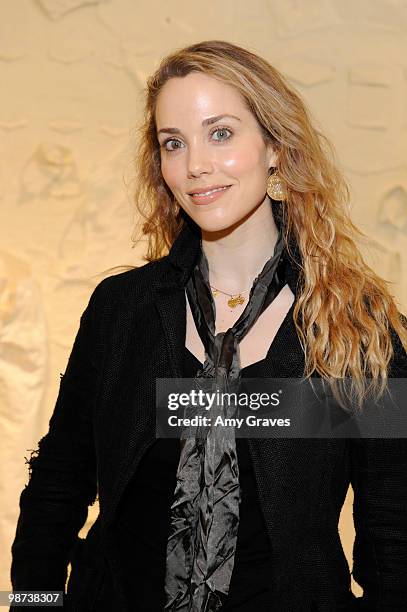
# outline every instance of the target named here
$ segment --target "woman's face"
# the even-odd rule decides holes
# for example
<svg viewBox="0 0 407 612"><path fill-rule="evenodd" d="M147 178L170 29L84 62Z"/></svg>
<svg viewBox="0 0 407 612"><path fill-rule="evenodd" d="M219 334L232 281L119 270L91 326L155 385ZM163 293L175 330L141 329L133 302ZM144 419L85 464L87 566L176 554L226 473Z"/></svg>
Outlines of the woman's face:
<svg viewBox="0 0 407 612"><path fill-rule="evenodd" d="M276 155L271 146L264 143L260 127L255 117L246 107L239 93L232 87L202 73L191 73L184 77L173 77L164 85L158 97L156 111L157 137L160 143L161 167L163 178L179 204L192 219L205 231L217 231L230 228L249 216L264 201L269 168L276 164ZM227 188L207 196L196 196L190 195L202 189L206 192L220 186Z"/></svg>

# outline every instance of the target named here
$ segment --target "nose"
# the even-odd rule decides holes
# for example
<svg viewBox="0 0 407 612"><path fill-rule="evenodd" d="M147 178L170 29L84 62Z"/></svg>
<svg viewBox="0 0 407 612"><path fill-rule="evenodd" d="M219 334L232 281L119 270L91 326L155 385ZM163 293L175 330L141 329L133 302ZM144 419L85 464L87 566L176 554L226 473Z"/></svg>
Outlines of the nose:
<svg viewBox="0 0 407 612"><path fill-rule="evenodd" d="M203 173L208 173L212 172L213 163L209 152L204 145L200 144L196 144L194 145L190 145L188 153L187 161L188 167L187 169L189 177L195 177L200 175Z"/></svg>

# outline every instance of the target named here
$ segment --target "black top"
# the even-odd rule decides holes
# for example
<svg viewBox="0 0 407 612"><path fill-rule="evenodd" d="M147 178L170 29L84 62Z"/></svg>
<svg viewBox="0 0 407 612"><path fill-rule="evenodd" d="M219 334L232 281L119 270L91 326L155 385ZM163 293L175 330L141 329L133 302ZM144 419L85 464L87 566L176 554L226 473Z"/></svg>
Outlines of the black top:
<svg viewBox="0 0 407 612"><path fill-rule="evenodd" d="M123 497L117 524L120 557L123 561L125 588L130 601L137 601L137 610L141 612L164 610L164 600L165 560L170 518L170 508L176 484L176 471L179 459L179 439L157 439L143 456L138 468ZM239 510L240 518L234 566L227 603L222 607L224 611L252 612L255 605L257 612L270 610L271 596L269 591L270 577L270 544L266 532L265 522L260 508L252 464L246 439L236 437L236 444L239 467L242 499ZM193 377L202 363L185 347L184 378ZM241 369L242 377L256 377L262 360ZM137 528L143 524L142 532Z"/></svg>

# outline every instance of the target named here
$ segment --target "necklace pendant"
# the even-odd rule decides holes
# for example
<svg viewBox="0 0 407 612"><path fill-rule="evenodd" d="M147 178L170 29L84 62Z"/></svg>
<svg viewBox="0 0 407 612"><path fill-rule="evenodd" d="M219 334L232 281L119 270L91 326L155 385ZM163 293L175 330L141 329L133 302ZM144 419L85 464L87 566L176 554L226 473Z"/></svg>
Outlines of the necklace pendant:
<svg viewBox="0 0 407 612"><path fill-rule="evenodd" d="M227 302L229 307L234 308L239 305L243 304L245 300L246 299L242 297L241 294L239 294L235 297L231 297Z"/></svg>

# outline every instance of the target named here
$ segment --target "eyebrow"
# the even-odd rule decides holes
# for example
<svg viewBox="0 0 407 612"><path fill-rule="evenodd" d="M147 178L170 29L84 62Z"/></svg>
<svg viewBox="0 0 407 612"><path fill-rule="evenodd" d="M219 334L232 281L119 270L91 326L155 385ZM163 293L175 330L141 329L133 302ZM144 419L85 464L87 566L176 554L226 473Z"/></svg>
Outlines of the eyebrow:
<svg viewBox="0 0 407 612"><path fill-rule="evenodd" d="M227 117L233 118L239 121L241 121L242 120L238 117L234 115L228 114L222 114L220 115L214 116L206 119L202 121L202 126L205 127L214 123L215 123L221 119ZM171 134L180 134L181 132L182 131L177 128L161 128L157 133L157 135L163 132Z"/></svg>

